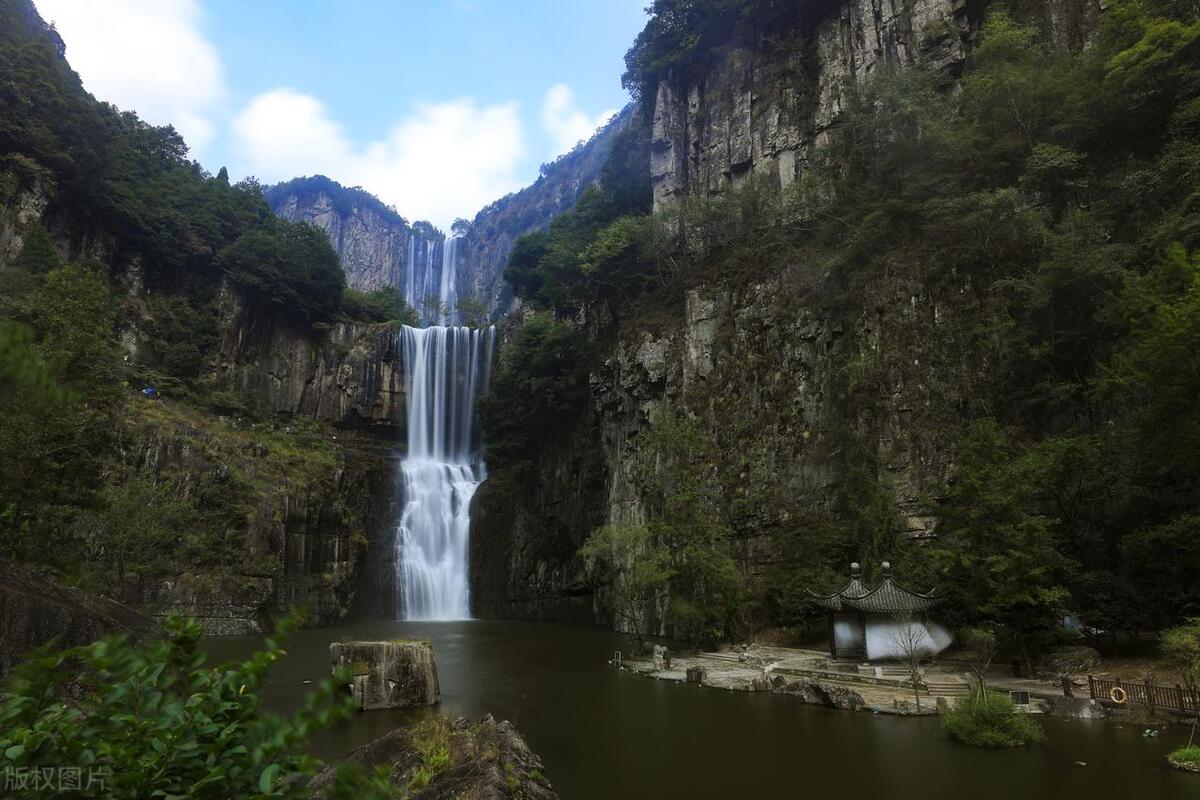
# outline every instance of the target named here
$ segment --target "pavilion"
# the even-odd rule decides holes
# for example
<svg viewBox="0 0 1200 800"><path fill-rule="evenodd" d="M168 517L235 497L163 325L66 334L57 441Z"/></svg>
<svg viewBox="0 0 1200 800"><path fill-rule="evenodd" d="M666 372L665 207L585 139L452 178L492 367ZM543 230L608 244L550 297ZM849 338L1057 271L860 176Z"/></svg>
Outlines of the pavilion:
<svg viewBox="0 0 1200 800"><path fill-rule="evenodd" d="M890 563L882 562L881 582L873 589L862 581L859 563L852 563L850 580L843 588L833 594L823 595L809 592L812 602L827 609L829 617L830 655L837 660L868 661L904 657L907 649L919 650L925 655L935 655L950 644L952 637L944 627L927 619L926 612L943 600L940 595L913 592L897 584L892 577Z"/></svg>

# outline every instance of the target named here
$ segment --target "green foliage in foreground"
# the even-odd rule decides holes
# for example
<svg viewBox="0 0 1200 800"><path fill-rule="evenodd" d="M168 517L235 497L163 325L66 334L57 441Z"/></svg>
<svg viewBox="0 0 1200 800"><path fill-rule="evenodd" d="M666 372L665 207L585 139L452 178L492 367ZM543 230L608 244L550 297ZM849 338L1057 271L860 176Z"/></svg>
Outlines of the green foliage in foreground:
<svg viewBox="0 0 1200 800"><path fill-rule="evenodd" d="M299 798L307 795L305 785L321 764L302 750L312 732L352 713L352 700L337 698L334 680L326 680L294 717L286 719L264 712L260 695L270 667L284 652L276 638L244 663L206 667L199 646L201 634L196 622L176 619L167 623L167 638L136 647L117 636L56 654L44 648L16 670L0 693L0 766L17 770L79 766L85 790L89 778L104 781L102 790L95 784L81 796L136 800L151 797L222 798ZM330 797L363 799L383 796L365 775L342 771ZM50 788L29 790L28 797L69 796L78 792L60 791L56 782ZM69 687L83 690L79 700Z"/></svg>
<svg viewBox="0 0 1200 800"><path fill-rule="evenodd" d="M1027 714L1019 711L1007 696L996 693L985 692L975 694L943 717L943 728L956 740L975 746L988 747L1018 747L1042 741L1043 733L1039 724Z"/></svg>

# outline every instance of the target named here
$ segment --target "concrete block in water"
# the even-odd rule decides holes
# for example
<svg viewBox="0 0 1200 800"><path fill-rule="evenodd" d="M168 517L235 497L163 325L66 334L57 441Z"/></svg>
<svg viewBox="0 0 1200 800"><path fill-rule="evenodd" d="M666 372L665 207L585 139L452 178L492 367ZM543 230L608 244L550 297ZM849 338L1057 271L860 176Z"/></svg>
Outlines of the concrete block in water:
<svg viewBox="0 0 1200 800"><path fill-rule="evenodd" d="M434 653L431 643L419 641L361 641L357 642L335 642L330 645L332 672L344 669L350 671L350 688L359 708L365 710L432 705L440 701L440 690Z"/></svg>

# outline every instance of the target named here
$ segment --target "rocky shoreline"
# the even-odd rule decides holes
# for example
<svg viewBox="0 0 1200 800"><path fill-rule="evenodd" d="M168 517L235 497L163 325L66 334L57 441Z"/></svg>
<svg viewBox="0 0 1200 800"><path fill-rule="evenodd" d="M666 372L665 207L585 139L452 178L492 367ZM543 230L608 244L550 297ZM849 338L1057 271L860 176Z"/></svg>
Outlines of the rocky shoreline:
<svg viewBox="0 0 1200 800"><path fill-rule="evenodd" d="M765 692L797 698L806 703L844 710L908 716L944 714L970 692L967 674L932 667L924 673L918 701L904 671L892 665L853 670L832 668L820 652L784 648L752 646L740 652L700 653L665 658L666 650L656 645L651 658L622 659L612 665L638 676L730 691ZM1030 693L1029 713L1041 713L1069 719L1104 719L1111 714L1102 704L1088 698L1056 696L1055 691L1034 681L1011 681L988 680L991 687L1004 692L1013 689Z"/></svg>

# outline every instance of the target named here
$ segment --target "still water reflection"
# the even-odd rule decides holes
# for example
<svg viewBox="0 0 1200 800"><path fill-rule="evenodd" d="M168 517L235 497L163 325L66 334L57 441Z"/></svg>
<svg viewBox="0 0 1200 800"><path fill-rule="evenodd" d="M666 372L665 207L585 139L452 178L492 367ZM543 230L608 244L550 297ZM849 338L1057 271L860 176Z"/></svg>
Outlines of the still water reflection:
<svg viewBox="0 0 1200 800"><path fill-rule="evenodd" d="M429 638L436 649L442 693L441 712L450 716L491 714L514 722L546 764L546 773L564 800L609 800L617 797L692 800L764 797L917 798L1139 799L1200 797L1200 776L1184 775L1165 766L1164 753L1183 743L1187 731L1179 727L1156 739L1144 739L1139 729L1100 722L1070 722L1046 719L1047 744L1018 751L998 752L965 747L947 739L935 718L918 720L832 710L806 705L792 698L704 689L617 673L605 664L612 652L627 646L622 637L597 627L549 623L474 621L446 623L380 622L298 632L288 643L288 654L275 669L267 703L280 712L296 708L307 689L327 675L329 642L341 639ZM368 712L319 737L316 754L333 759L410 718L414 712ZM238 637L210 641L210 654L221 659L245 656L258 640Z"/></svg>

